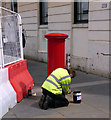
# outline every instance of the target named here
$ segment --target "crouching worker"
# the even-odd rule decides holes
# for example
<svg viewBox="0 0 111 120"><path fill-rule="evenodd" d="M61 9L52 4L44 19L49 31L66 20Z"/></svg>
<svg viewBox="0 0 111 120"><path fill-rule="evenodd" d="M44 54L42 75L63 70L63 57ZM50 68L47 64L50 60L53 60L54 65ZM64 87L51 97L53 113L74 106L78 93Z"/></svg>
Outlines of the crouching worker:
<svg viewBox="0 0 111 120"><path fill-rule="evenodd" d="M74 70L72 69L68 69L58 68L52 72L44 82L42 86L42 91L43 95L42 95L40 100L39 102L39 106L40 108L45 110L49 108L54 108L68 106L69 102L65 97L65 95L69 93L70 94L71 92L70 87L69 89L71 82L71 78L74 78L76 74Z"/></svg>

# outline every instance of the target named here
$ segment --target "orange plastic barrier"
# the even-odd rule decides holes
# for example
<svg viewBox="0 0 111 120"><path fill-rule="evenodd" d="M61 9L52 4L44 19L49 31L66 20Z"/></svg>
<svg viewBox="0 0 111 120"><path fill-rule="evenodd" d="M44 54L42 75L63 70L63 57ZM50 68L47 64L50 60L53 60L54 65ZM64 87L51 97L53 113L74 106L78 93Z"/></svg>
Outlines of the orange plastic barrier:
<svg viewBox="0 0 111 120"><path fill-rule="evenodd" d="M15 91L17 95L17 102L20 102L27 93L28 95L28 90L31 90L33 87L33 79L27 69L27 62L26 60L22 60L20 61L7 66L5 67L8 67L9 79L9 80Z"/></svg>

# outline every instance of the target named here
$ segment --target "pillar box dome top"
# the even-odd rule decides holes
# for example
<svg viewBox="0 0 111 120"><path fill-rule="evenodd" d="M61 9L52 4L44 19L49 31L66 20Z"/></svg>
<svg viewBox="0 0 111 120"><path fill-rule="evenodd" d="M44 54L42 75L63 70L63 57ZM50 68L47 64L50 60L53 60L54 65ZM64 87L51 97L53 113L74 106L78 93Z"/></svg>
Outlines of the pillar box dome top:
<svg viewBox="0 0 111 120"><path fill-rule="evenodd" d="M45 37L45 38L49 39L50 38L54 38L61 39L59 38L64 39L68 38L68 35L67 34L59 33L48 33L50 34L46 34Z"/></svg>

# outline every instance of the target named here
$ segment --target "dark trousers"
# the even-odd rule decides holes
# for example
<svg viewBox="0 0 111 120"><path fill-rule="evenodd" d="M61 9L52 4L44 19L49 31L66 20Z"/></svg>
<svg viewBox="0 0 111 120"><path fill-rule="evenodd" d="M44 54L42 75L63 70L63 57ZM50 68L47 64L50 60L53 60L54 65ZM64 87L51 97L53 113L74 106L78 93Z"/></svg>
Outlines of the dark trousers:
<svg viewBox="0 0 111 120"><path fill-rule="evenodd" d="M42 87L42 91L45 96L47 96L48 95L51 99L51 105L52 103L51 107L58 108L56 107L61 107L68 106L69 102L65 97L64 92L62 95L58 94L60 95L56 95L43 88Z"/></svg>

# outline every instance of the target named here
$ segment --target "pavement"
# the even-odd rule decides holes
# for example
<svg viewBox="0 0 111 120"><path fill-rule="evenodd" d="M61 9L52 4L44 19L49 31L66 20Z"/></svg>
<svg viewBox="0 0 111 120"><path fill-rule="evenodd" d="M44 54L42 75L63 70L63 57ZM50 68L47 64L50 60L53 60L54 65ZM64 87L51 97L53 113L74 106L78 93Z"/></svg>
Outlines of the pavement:
<svg viewBox="0 0 111 120"><path fill-rule="evenodd" d="M4 114L3 119L10 118L10 119L15 118L39 118L109 118L109 104L109 86L110 86L108 78L101 77L96 75L90 74L85 73L80 71L75 71L77 72L77 76L76 77L72 79L71 87L72 91L79 90L81 91L82 95L82 100L81 104L79 104L73 103L73 94L70 94L66 96L67 98L70 102L68 107L64 107L53 109L43 110L39 108L38 103L39 100L42 93L41 88L42 87L40 87L47 76L47 64L42 62L27 60L28 69L30 73L34 80L34 87L32 90L33 96L28 96L24 97L24 99L13 108L5 115Z"/></svg>

